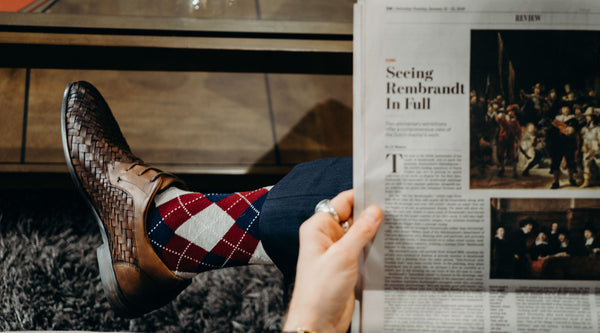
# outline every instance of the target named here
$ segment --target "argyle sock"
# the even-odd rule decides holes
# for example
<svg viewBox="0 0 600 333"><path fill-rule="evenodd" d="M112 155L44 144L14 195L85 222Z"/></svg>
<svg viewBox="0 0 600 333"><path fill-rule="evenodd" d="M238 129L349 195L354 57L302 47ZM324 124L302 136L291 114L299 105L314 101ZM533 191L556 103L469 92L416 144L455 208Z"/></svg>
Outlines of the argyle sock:
<svg viewBox="0 0 600 333"><path fill-rule="evenodd" d="M258 224L261 209L270 188L262 188L252 191L227 194L207 194L185 191L175 187L171 187L157 195L148 213L147 228L149 239L159 257L175 275L189 280L198 273L212 269L249 264L271 264L272 260L268 257L259 239Z"/></svg>

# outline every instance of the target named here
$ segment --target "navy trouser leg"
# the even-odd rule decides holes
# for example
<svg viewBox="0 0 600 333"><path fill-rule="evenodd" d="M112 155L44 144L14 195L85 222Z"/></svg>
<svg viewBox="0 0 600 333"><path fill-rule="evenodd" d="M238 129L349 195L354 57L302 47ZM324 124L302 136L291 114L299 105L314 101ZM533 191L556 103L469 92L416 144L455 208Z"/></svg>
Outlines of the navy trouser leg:
<svg viewBox="0 0 600 333"><path fill-rule="evenodd" d="M352 188L352 158L329 158L300 164L273 187L268 194L262 209L259 226L260 238L267 253L276 265L283 273L287 281L292 281L295 276L299 244L298 230L301 224L313 214L315 205L322 199L331 198L341 192Z"/></svg>

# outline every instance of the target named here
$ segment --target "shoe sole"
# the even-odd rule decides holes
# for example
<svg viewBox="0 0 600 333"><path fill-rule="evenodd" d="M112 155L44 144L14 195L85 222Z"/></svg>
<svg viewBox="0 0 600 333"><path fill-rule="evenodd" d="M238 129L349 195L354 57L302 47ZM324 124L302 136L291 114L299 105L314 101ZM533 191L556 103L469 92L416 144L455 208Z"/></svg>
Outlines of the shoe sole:
<svg viewBox="0 0 600 333"><path fill-rule="evenodd" d="M79 193L85 198L88 205L91 209L98 224L102 238L103 244L97 248L97 258L101 280L105 294L114 310L118 315L126 317L134 317L137 315L135 311L131 311L131 307L128 303L119 287L113 267L112 257L110 252L107 234L101 219L90 197L77 176L71 160L67 138L66 117L67 107L69 94L74 84L70 83L66 88L63 97L61 109L61 132L63 149L67 166L72 179L78 189Z"/></svg>

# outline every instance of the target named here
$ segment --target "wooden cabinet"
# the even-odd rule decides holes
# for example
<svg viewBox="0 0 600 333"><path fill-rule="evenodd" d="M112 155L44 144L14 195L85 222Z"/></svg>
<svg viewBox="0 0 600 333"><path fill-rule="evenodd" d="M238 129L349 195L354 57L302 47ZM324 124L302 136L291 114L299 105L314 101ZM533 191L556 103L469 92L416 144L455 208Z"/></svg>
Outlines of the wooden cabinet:
<svg viewBox="0 0 600 333"><path fill-rule="evenodd" d="M95 85L105 97L134 152L148 162L173 172L193 174L283 174L297 163L324 157L349 156L352 152L352 24L343 20L324 22L263 19L176 17L163 16L93 15L89 13L66 14L68 3L58 1L50 13L0 13L0 173L66 173L61 144L59 116L64 87L71 81L86 80ZM276 18L277 10L264 6L262 14Z"/></svg>

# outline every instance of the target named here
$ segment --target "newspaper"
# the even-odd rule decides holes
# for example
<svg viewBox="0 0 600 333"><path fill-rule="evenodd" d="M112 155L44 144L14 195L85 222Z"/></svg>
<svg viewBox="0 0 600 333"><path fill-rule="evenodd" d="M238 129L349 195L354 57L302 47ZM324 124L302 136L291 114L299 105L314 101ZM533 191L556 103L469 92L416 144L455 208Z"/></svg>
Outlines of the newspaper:
<svg viewBox="0 0 600 333"><path fill-rule="evenodd" d="M361 275L360 323L353 322L353 328L365 332L600 332L600 127L596 127L600 112L600 2L594 1L447 1L359 0L355 7L354 70L354 177L356 213L373 203L384 209L384 223L372 244L364 253Z"/></svg>

